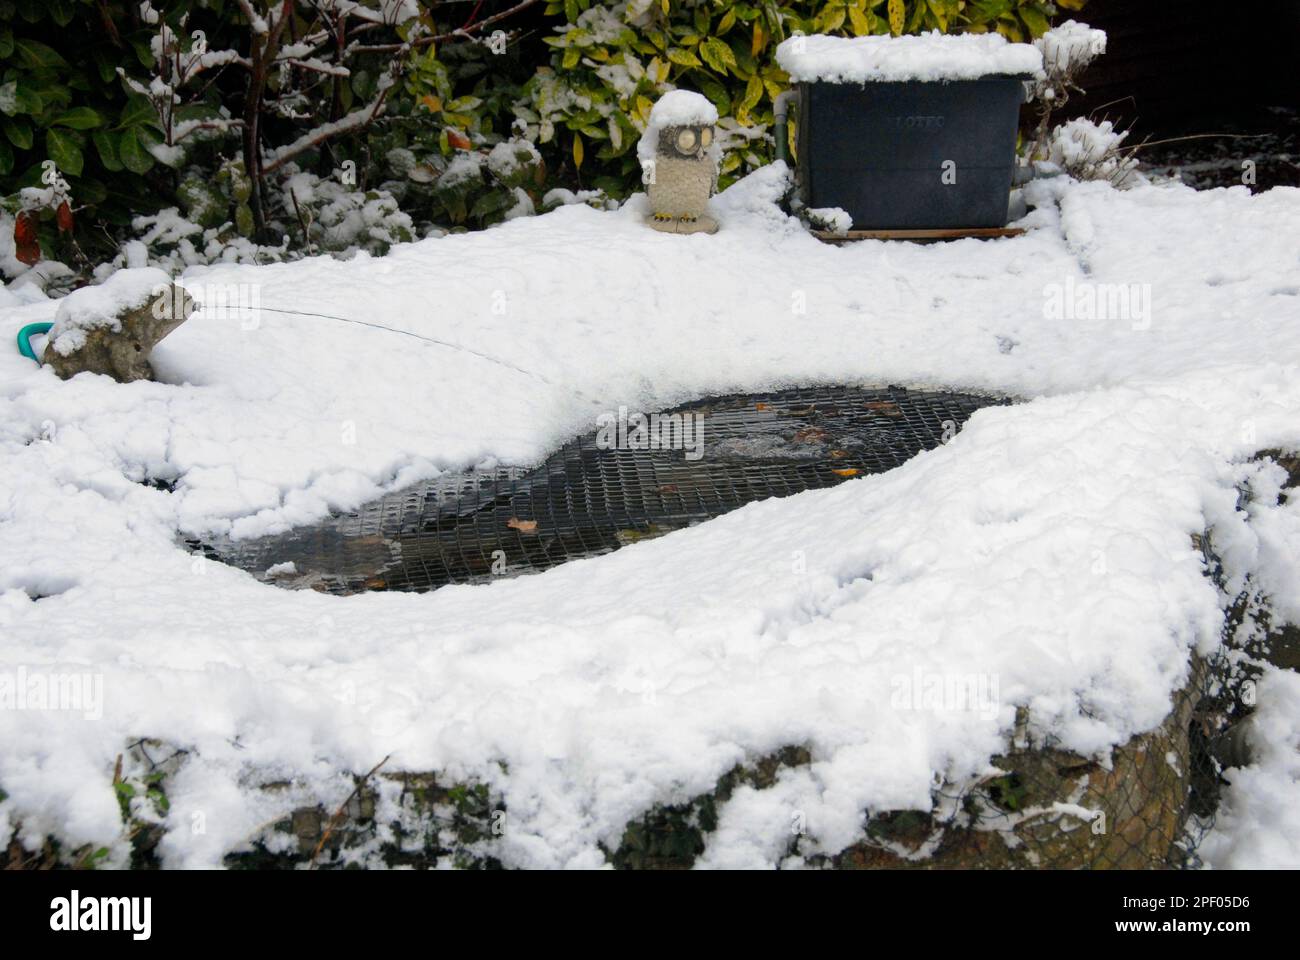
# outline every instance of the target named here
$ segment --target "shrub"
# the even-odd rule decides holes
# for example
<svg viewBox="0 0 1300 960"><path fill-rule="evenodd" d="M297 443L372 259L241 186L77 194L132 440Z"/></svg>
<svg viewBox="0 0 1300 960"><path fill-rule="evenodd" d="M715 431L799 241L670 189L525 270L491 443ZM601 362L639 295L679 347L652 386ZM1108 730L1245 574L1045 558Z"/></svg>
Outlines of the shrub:
<svg viewBox="0 0 1300 960"><path fill-rule="evenodd" d="M601 204L641 188L634 146L656 97L674 87L697 89L718 105L723 187L772 158L772 104L788 81L773 59L776 44L794 32L856 35L924 31L997 31L1016 41L1040 35L1059 8L1078 9L1085 0L620 0L485 0L466 23L464 6L390 0L346 4L283 0L180 0L156 10L149 0L0 0L0 198L34 236L41 254L75 263L83 275L130 238L158 248L159 261L218 255L221 243L250 258L339 249L346 235L370 249L444 228L480 227L572 199ZM22 188L40 188L48 159L68 186L64 214ZM360 235L340 228L377 217Z"/></svg>

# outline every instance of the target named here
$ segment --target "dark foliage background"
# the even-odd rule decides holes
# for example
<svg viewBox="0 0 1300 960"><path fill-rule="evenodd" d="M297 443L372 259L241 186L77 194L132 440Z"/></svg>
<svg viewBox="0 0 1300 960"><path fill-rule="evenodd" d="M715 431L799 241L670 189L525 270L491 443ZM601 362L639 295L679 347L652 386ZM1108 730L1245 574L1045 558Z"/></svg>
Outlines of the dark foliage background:
<svg viewBox="0 0 1300 960"><path fill-rule="evenodd" d="M252 260L359 247L376 251L439 228L473 228L576 197L549 192L562 187L588 203L622 198L640 187L634 146L654 99L672 86L698 89L719 106L723 186L772 158L772 104L788 80L773 59L776 45L794 32L848 34L995 30L1017 41L1037 36L1057 15L1082 8L1084 0L757 0L624 0L615 4L583 0L183 0L153 5L125 0L0 0L0 197L47 258L61 260L83 274L134 238L145 244L150 260L181 265L227 255ZM67 190L50 190L51 168L51 160Z"/></svg>

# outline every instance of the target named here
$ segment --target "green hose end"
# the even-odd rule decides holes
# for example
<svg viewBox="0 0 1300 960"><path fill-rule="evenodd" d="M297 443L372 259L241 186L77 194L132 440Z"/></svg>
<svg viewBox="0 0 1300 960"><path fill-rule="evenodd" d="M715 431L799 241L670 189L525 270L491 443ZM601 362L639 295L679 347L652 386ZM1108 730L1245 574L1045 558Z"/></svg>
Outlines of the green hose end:
<svg viewBox="0 0 1300 960"><path fill-rule="evenodd" d="M53 323L44 322L28 324L21 328L17 335L17 343L19 351L22 355L39 363L41 362L32 348L30 342L32 336L47 334L49 330L53 327Z"/></svg>

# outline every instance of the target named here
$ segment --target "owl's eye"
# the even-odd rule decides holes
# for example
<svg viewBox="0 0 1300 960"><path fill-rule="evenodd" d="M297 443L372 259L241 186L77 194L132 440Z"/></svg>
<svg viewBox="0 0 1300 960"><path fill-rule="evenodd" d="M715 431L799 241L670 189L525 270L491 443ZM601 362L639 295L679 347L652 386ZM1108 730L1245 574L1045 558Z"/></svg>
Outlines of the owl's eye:
<svg viewBox="0 0 1300 960"><path fill-rule="evenodd" d="M701 146L707 148L710 146L712 139L712 128L706 127L701 130Z"/></svg>
<svg viewBox="0 0 1300 960"><path fill-rule="evenodd" d="M679 151L685 153L693 151L696 145L696 135L694 131L690 129L683 129L677 136L676 144Z"/></svg>

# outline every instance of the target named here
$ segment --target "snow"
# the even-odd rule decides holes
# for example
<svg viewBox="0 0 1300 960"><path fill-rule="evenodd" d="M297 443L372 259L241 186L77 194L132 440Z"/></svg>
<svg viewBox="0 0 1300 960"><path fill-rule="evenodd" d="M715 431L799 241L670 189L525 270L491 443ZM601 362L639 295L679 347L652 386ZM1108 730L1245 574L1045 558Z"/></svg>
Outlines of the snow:
<svg viewBox="0 0 1300 960"><path fill-rule="evenodd" d="M1295 672L1272 668L1258 682L1259 705L1251 720L1253 761L1248 767L1226 771L1228 783L1217 816L1216 828L1204 841L1200 853L1209 866L1220 869L1300 869L1300 756L1300 677Z"/></svg>
<svg viewBox="0 0 1300 960"><path fill-rule="evenodd" d="M653 158L657 154L659 137L662 130L678 126L703 126L716 124L718 120L718 110L707 98L696 92L684 90L672 90L663 94L653 105L644 131L638 143L637 154L642 163Z"/></svg>
<svg viewBox="0 0 1300 960"><path fill-rule="evenodd" d="M1041 52L1043 63L1053 75L1059 76L1069 73L1076 73L1097 57L1105 53L1107 45L1107 34L1103 31L1073 20L1069 20L1052 28L1034 41L1034 45Z"/></svg>
<svg viewBox="0 0 1300 960"><path fill-rule="evenodd" d="M480 180L482 176L482 170L485 160L482 154L470 151L456 153L453 158L439 178L439 183L446 188L458 186L463 183Z"/></svg>
<svg viewBox="0 0 1300 960"><path fill-rule="evenodd" d="M541 202L543 209L550 209L556 206L583 203L597 203L603 207L607 199L602 190L586 190L572 191L565 188L552 188L543 195Z"/></svg>
<svg viewBox="0 0 1300 960"><path fill-rule="evenodd" d="M487 166L494 175L504 181L516 175L523 165L522 156L532 163L541 163L541 155L529 140L516 138L496 144L487 156Z"/></svg>
<svg viewBox="0 0 1300 960"><path fill-rule="evenodd" d="M535 211L533 201L527 192L522 187L514 187L512 191L513 203L503 214L503 219L507 221L515 219L534 215Z"/></svg>
<svg viewBox="0 0 1300 960"><path fill-rule="evenodd" d="M845 236L852 227L852 216L846 211L837 207L830 207L826 208L810 208L806 211L812 224L820 229L826 229L838 235Z"/></svg>
<svg viewBox="0 0 1300 960"><path fill-rule="evenodd" d="M1097 122L1084 118L1075 118L1055 127L1049 136L1045 152L1047 162L1079 179L1099 179L1108 181L1118 188L1125 188L1142 181L1143 177L1138 171L1138 162L1131 152L1122 152L1123 142L1128 137L1128 131L1117 131L1109 119Z"/></svg>
<svg viewBox="0 0 1300 960"><path fill-rule="evenodd" d="M119 315L124 311L139 307L153 297L163 293L171 286L171 278L159 268L147 268L120 270L102 284L85 287L75 291L59 302L52 329L49 334L51 348L65 357L85 344L87 330L103 327L121 330Z"/></svg>
<svg viewBox="0 0 1300 960"><path fill-rule="evenodd" d="M1300 448L1300 192L1140 185L1126 191L1059 178L1030 184L1026 235L990 242L821 244L773 205L789 175L774 164L714 198L717 235L672 236L645 228L643 196L612 212L575 204L482 231L397 246L385 257L191 267L187 287L256 289L260 312L255 325L200 311L158 346L152 359L163 381L121 385L95 375L64 382L9 350L0 365L0 670L102 675L103 718L36 710L0 710L0 820L125 854L110 774L126 743L150 735L189 750L173 787L161 854L167 867L209 866L307 797L333 810L371 766L484 779L502 796L509 817L493 852L510 866L599 866L629 819L709 790L735 764L793 744L808 747L812 765L783 772L772 792L741 789L721 809L701 865L792 866L861 838L864 811L929 807L936 775L958 784L984 773L1022 705L1069 748L1092 754L1158 725L1187 675L1189 652L1217 644L1222 601L1189 537L1212 526L1240 569L1259 569L1274 590L1298 596L1294 513L1238 510L1241 462L1264 447ZM299 525L424 477L477 464L532 464L618 407L650 412L713 393L849 381L1013 393L1026 402L979 411L953 440L889 473L750 506L691 529L527 577L418 595L378 593L342 598L284 590L185 551L176 535L216 531L246 537ZM1290 677L1260 683L1260 727L1274 747L1234 780L1212 861L1233 865L1282 862L1298 804L1292 743L1300 723L1300 692ZM893 701L899 682L921 677L986 677L997 696L975 711ZM0 336L59 313L73 298L5 307ZM1150 285L1141 311L1108 315L1114 289ZM1092 309L1048 316L1065 283L1091 294ZM257 789L271 780L292 782L283 797ZM428 343L346 319L432 337ZM784 862L796 826L800 852Z"/></svg>
<svg viewBox="0 0 1300 960"><path fill-rule="evenodd" d="M796 36L786 39L777 48L777 63L789 74L792 83L811 82L843 83L964 80L999 74L1033 76L1042 72L1042 55L1034 45L1009 42L999 34L943 34L935 31L928 34L897 36L832 37L824 35Z"/></svg>

